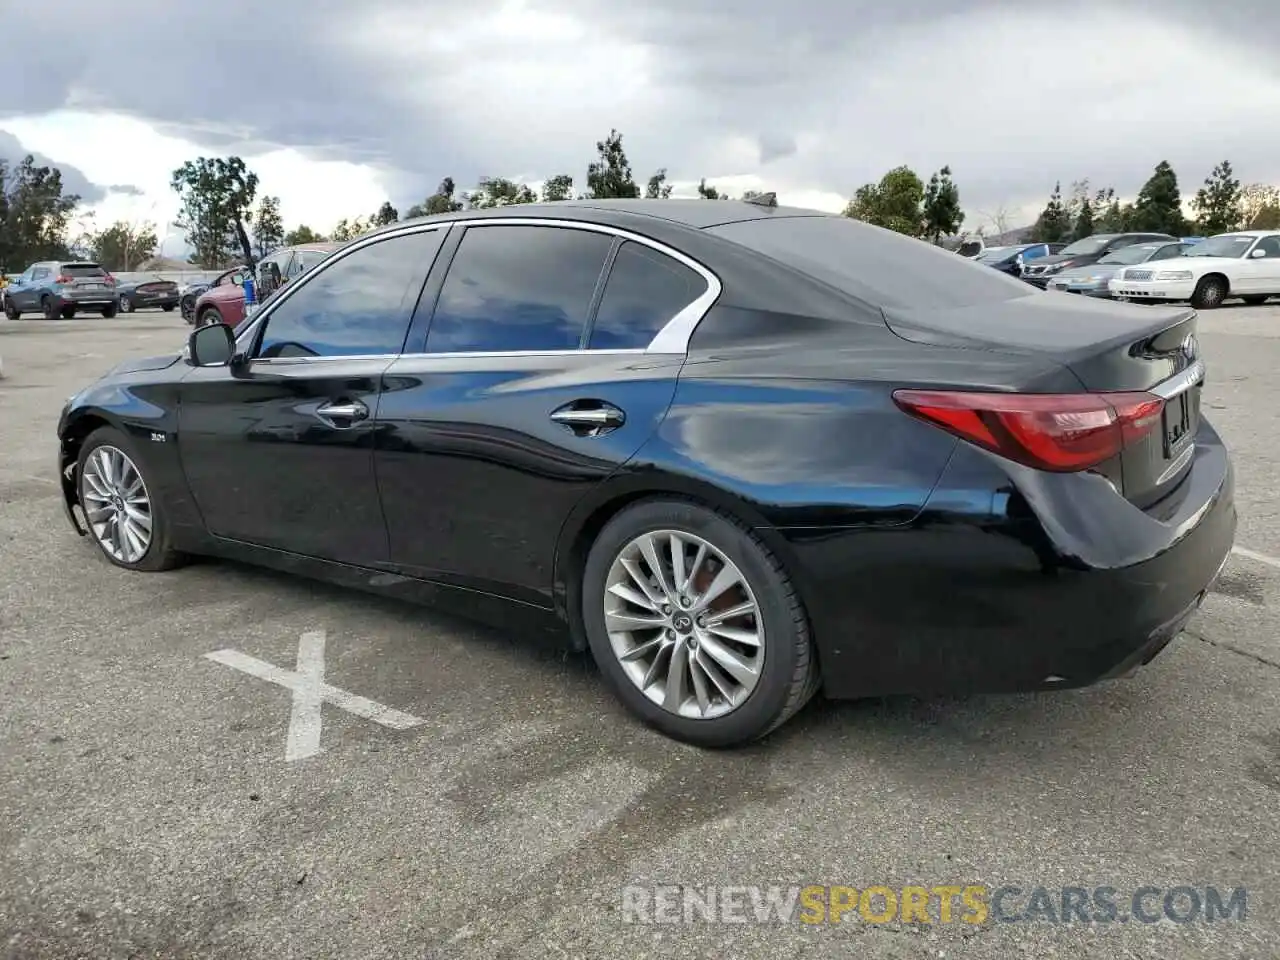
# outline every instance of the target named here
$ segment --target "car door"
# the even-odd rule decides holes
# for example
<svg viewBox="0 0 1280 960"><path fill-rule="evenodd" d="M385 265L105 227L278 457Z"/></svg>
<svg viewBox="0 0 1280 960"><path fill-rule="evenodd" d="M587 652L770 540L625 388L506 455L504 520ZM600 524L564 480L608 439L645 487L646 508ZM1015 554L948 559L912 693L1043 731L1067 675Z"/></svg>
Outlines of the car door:
<svg viewBox="0 0 1280 960"><path fill-rule="evenodd" d="M1248 283L1247 290L1243 284L1234 287L1236 292L1275 296L1280 294L1280 234L1260 238L1250 253L1242 263L1243 271ZM1257 251L1263 251L1263 256L1257 256Z"/></svg>
<svg viewBox="0 0 1280 960"><path fill-rule="evenodd" d="M24 275L22 285L15 298L15 305L24 312L40 309L41 296L53 275L50 267L34 265Z"/></svg>
<svg viewBox="0 0 1280 960"><path fill-rule="evenodd" d="M427 286L439 290L434 312L415 322L410 341L421 352L407 353L389 368L378 418L376 470L388 527L391 559L401 572L550 606L556 538L573 505L635 453L656 428L671 401L684 352L647 350L656 333L678 315L709 308L720 287L712 274L679 253L611 228L495 220L468 223L449 262Z"/></svg>
<svg viewBox="0 0 1280 960"><path fill-rule="evenodd" d="M372 455L383 372L401 351L417 296L441 244L442 229L423 228L370 238L283 291L247 326L237 341L247 361L232 367L194 368L180 386L178 446L189 488L209 531L220 537L326 559L359 564L386 560L386 534L378 499Z"/></svg>

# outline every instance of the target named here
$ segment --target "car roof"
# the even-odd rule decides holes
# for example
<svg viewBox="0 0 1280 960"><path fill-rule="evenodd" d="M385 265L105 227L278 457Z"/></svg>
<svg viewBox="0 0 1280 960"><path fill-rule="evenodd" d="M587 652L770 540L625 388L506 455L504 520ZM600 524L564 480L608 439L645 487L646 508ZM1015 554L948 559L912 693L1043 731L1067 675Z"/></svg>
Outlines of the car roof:
<svg viewBox="0 0 1280 960"><path fill-rule="evenodd" d="M836 214L799 207L769 206L737 200L673 199L583 199L530 203L436 214L394 223L373 232L382 233L417 222L479 220L496 217L556 218L572 211L579 215L572 219L623 221L639 217L669 222L697 229L703 229L728 223L775 217L830 217Z"/></svg>

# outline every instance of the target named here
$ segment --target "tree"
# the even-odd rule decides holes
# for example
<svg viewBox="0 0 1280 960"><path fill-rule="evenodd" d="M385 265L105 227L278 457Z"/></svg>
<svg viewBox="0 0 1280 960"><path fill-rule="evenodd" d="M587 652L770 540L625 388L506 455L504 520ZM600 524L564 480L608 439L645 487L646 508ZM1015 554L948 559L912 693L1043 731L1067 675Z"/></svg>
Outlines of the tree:
<svg viewBox="0 0 1280 960"><path fill-rule="evenodd" d="M454 180L450 177L446 177L441 182L436 192L428 197L420 204L416 204L407 211L406 220L424 216L455 212L462 210L465 203L455 197L456 188Z"/></svg>
<svg viewBox="0 0 1280 960"><path fill-rule="evenodd" d="M1121 204L1113 187L1097 190L1092 201L1093 228L1095 232L1102 233L1123 232L1130 229L1133 216L1133 204Z"/></svg>
<svg viewBox="0 0 1280 960"><path fill-rule="evenodd" d="M171 187L182 197L182 209L177 223L187 231L187 241L194 249L193 262L205 268L217 268L238 255L251 267L254 261L248 230L258 183L258 175L248 170L241 157L225 158L200 158L185 163L172 173Z"/></svg>
<svg viewBox="0 0 1280 960"><path fill-rule="evenodd" d="M1042 211L1032 229L1031 238L1033 242L1062 242L1070 236L1073 227L1069 211L1062 201L1061 184L1057 181L1046 206Z"/></svg>
<svg viewBox="0 0 1280 960"><path fill-rule="evenodd" d="M531 188L524 184L518 184L506 178L482 178L476 191L468 196L468 201L473 208L483 209L517 204L534 203L538 198Z"/></svg>
<svg viewBox="0 0 1280 960"><path fill-rule="evenodd" d="M1242 188L1241 197L1242 221L1246 229L1265 230L1280 229L1280 188L1265 184L1251 184Z"/></svg>
<svg viewBox="0 0 1280 960"><path fill-rule="evenodd" d="M1153 174L1142 187L1134 204L1129 230L1165 233L1181 237L1186 231L1186 222L1182 210L1182 202L1176 174L1168 161L1161 161L1154 169Z"/></svg>
<svg viewBox="0 0 1280 960"><path fill-rule="evenodd" d="M945 166L932 175L924 194L922 209L924 224L924 235L936 244L940 243L942 237L951 235L957 232L964 220L964 213L960 206L959 192L952 179L949 166Z"/></svg>
<svg viewBox="0 0 1280 960"><path fill-rule="evenodd" d="M573 191L573 178L565 173L549 177L544 183L542 189L542 201L547 202L561 201L571 198Z"/></svg>
<svg viewBox="0 0 1280 960"><path fill-rule="evenodd" d="M280 212L280 202L277 196L263 196L250 221L256 255L259 260L265 257L283 242L285 230Z"/></svg>
<svg viewBox="0 0 1280 960"><path fill-rule="evenodd" d="M61 173L57 168L35 165L33 155L27 155L12 170L5 159L0 158L0 268L7 270L23 269L31 262L62 257L68 253L65 235L70 218L80 199L78 195L63 193Z"/></svg>
<svg viewBox="0 0 1280 960"><path fill-rule="evenodd" d="M1093 235L1095 231L1094 220L1094 210L1092 201L1086 192L1080 199L1077 209L1072 231L1072 236L1076 241Z"/></svg>
<svg viewBox="0 0 1280 960"><path fill-rule="evenodd" d="M388 201L384 201L376 213L372 216L371 221L372 226L377 227L387 226L392 223L398 222L399 218L398 210Z"/></svg>
<svg viewBox="0 0 1280 960"><path fill-rule="evenodd" d="M913 237L921 237L924 231L924 218L922 210L925 188L920 178L908 167L900 166L886 173L878 183L868 183L859 188L844 212L845 216L857 219Z"/></svg>
<svg viewBox="0 0 1280 960"><path fill-rule="evenodd" d="M356 238L372 230L372 224L364 218L358 217L349 221L345 218L341 219L335 226L330 239L334 242L345 242Z"/></svg>
<svg viewBox="0 0 1280 960"><path fill-rule="evenodd" d="M672 191L672 185L667 182L667 172L665 168L661 168L648 180L645 191L645 198L650 199L668 199Z"/></svg>
<svg viewBox="0 0 1280 960"><path fill-rule="evenodd" d="M100 231L91 231L85 239L85 246L88 257L98 263L110 272L128 272L153 255L159 242L154 226L150 223L134 224L121 220Z"/></svg>
<svg viewBox="0 0 1280 960"><path fill-rule="evenodd" d="M283 238L283 245L292 246L303 244L326 242L327 238L305 225L301 225L286 233Z"/></svg>
<svg viewBox="0 0 1280 960"><path fill-rule="evenodd" d="M598 159L589 165L587 175L587 197L592 199L615 198L638 198L640 193L624 150L621 134L615 128L605 140L596 142Z"/></svg>
<svg viewBox="0 0 1280 960"><path fill-rule="evenodd" d="M722 196L714 185L708 185L705 178L702 178L697 188L699 194L702 199L706 199L713 200L722 199Z"/></svg>
<svg viewBox="0 0 1280 960"><path fill-rule="evenodd" d="M1192 203L1197 215L1197 228L1206 235L1220 234L1238 229L1243 218L1242 203L1242 191L1240 181L1234 177L1230 162L1225 160L1213 168L1201 189L1197 191Z"/></svg>

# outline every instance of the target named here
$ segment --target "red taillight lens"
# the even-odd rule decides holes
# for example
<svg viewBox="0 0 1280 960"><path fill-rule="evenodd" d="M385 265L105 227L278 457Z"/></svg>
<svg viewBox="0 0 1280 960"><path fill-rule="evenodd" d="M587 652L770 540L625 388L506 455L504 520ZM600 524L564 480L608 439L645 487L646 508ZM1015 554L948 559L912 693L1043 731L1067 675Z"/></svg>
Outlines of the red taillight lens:
<svg viewBox="0 0 1280 960"><path fill-rule="evenodd" d="M55 282L58 284L69 284L73 282L73 277L63 274L62 275L58 275Z"/></svg>
<svg viewBox="0 0 1280 960"><path fill-rule="evenodd" d="M106 284L111 285L115 285L115 280L113 276L108 273L104 275L104 280Z"/></svg>
<svg viewBox="0 0 1280 960"><path fill-rule="evenodd" d="M913 416L935 424L967 440L1017 462L1052 472L1077 472L1098 465L1144 437L1159 423L1165 400L1144 392L1061 394L1013 394L974 392L898 390L892 395L898 406Z"/></svg>

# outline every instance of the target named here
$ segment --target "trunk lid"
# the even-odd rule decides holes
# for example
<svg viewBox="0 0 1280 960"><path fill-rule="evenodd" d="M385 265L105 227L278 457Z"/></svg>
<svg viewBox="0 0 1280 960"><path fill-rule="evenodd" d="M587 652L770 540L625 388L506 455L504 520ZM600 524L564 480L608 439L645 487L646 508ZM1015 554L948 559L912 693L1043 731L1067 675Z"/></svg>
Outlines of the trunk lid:
<svg viewBox="0 0 1280 960"><path fill-rule="evenodd" d="M1119 484L1128 500L1145 507L1162 498L1181 480L1192 460L1204 373L1197 336L1197 313L1191 308L1152 308L1052 294L1034 295L951 310L906 311L885 309L884 322L895 335L912 342L964 350L1035 355L1069 368L1087 392L1152 392L1166 401L1160 424L1145 437L1128 446L1118 460L1100 471Z"/></svg>

